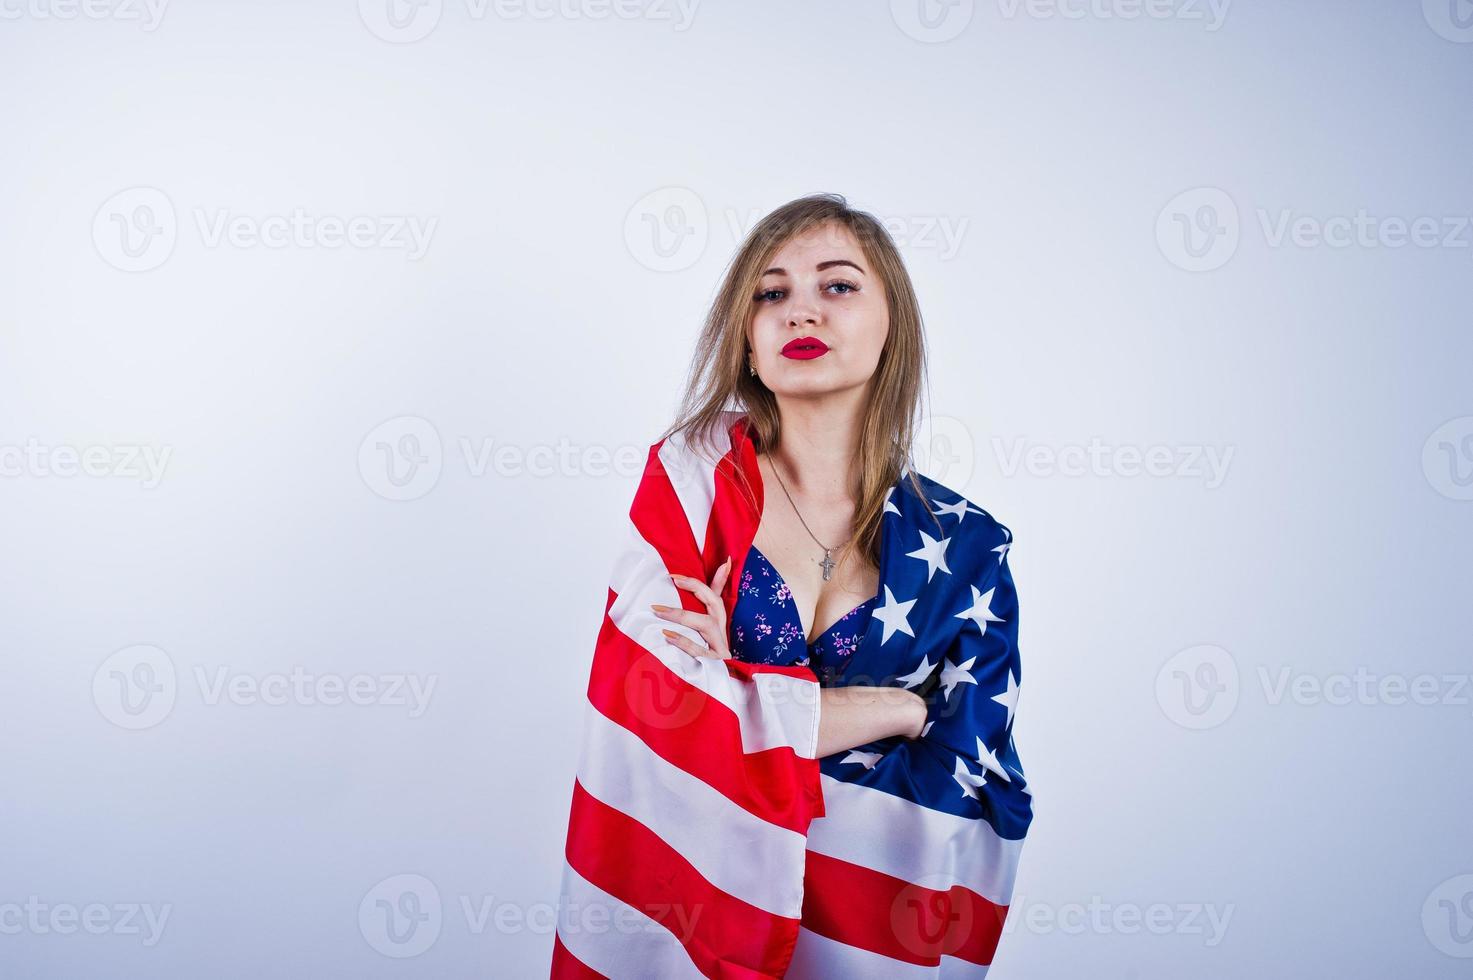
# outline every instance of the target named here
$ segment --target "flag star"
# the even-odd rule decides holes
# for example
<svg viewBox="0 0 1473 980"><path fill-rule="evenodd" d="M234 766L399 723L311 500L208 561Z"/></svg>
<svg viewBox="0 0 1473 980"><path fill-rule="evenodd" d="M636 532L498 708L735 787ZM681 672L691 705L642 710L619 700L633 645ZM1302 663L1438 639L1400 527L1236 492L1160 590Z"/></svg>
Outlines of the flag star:
<svg viewBox="0 0 1473 980"><path fill-rule="evenodd" d="M970 608L956 614L954 618L970 619L977 624L981 633L985 635L988 622L1005 622L1003 618L995 616L990 609L990 602L995 591L995 587L984 593L980 592L975 586L971 586L973 604Z"/></svg>
<svg viewBox="0 0 1473 980"><path fill-rule="evenodd" d="M988 750L979 735L976 739L978 750L978 763L985 769L995 772L1008 782L1012 781L1005 768L1001 765L994 751Z"/></svg>
<svg viewBox="0 0 1473 980"><path fill-rule="evenodd" d="M922 664L912 673L898 677L897 680L901 681L906 689L914 687L925 681L937 665L931 662L929 657L925 657Z"/></svg>
<svg viewBox="0 0 1473 980"><path fill-rule="evenodd" d="M893 485L887 492L884 507L881 514L894 512L899 516L900 512L897 506L893 503L892 498L895 488Z"/></svg>
<svg viewBox="0 0 1473 980"><path fill-rule="evenodd" d="M1018 698L1019 687L1010 669L1007 673L1007 687L1005 691L995 696L991 700L998 703L1007 709L1007 716L1005 727L1011 726Z"/></svg>
<svg viewBox="0 0 1473 980"><path fill-rule="evenodd" d="M958 524L963 523L966 513L986 515L986 511L976 507L964 498L962 498L951 504L936 504L936 510L941 513L958 517Z"/></svg>
<svg viewBox="0 0 1473 980"><path fill-rule="evenodd" d="M978 658L974 656L959 664L953 664L948 661L943 666L941 677L941 681L944 697L948 698L953 688L959 683L966 683L977 684L976 678L969 672Z"/></svg>
<svg viewBox="0 0 1473 980"><path fill-rule="evenodd" d="M920 733L920 737L926 737L930 729L934 725L934 721L928 721L923 727Z"/></svg>
<svg viewBox="0 0 1473 980"><path fill-rule="evenodd" d="M856 750L851 750L845 758L841 760L841 764L847 764L856 763L861 764L867 769L872 769L883 756L879 753L868 752L864 752Z"/></svg>
<svg viewBox="0 0 1473 980"><path fill-rule="evenodd" d="M953 778L961 788L964 796L977 799L976 789L984 785L986 781L985 773L980 775L972 773L960 756L955 759L955 768Z"/></svg>
<svg viewBox="0 0 1473 980"><path fill-rule="evenodd" d="M1032 797L1032 792L1026 782L1020 787L1021 792ZM1014 769L1013 771L1020 779L1025 777L1021 771Z"/></svg>
<svg viewBox="0 0 1473 980"><path fill-rule="evenodd" d="M1011 542L1004 542L1004 543L990 550L999 554L998 560L1000 564L1004 559L1011 545Z"/></svg>
<svg viewBox="0 0 1473 980"><path fill-rule="evenodd" d="M907 557L913 557L926 562L928 569L927 581L929 582L937 569L951 573L945 562L945 551L950 542L950 538L933 539L923 531L918 531L922 540L922 545L919 549L907 553Z"/></svg>
<svg viewBox="0 0 1473 980"><path fill-rule="evenodd" d="M915 637L907 618L911 609L918 600L914 599L902 602L896 600L888 584L884 589L885 603L871 611L872 618L878 620L883 624L882 645L897 631Z"/></svg>

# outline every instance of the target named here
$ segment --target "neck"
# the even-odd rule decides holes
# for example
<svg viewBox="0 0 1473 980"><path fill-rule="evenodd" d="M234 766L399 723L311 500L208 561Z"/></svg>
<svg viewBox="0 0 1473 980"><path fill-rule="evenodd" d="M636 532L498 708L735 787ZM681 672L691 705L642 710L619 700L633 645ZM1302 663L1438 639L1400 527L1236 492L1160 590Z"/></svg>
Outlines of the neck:
<svg viewBox="0 0 1473 980"><path fill-rule="evenodd" d="M793 493L821 499L849 500L851 481L858 457L863 388L853 389L852 397L834 396L819 400L778 398L778 405L781 418L781 438L779 447L768 455L781 469L782 478Z"/></svg>

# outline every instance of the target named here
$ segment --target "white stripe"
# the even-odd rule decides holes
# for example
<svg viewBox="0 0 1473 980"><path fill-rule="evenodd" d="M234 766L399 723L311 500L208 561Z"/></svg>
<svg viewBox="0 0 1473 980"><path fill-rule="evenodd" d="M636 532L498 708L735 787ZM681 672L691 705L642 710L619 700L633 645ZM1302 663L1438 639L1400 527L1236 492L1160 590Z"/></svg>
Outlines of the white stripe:
<svg viewBox="0 0 1473 980"><path fill-rule="evenodd" d="M693 775L675 766L649 749L637 736L595 710L588 712L584 760L578 778L585 791L603 803L638 821L693 865L700 874L725 893L773 914L795 919L801 918L805 848L804 835L761 819Z"/></svg>
<svg viewBox="0 0 1473 980"><path fill-rule="evenodd" d="M837 941L800 927L791 964L783 976L789 980L828 980L833 977L854 978L858 980L886 980L890 978L922 980L984 980L990 967L947 955L941 955L938 967L920 966Z"/></svg>
<svg viewBox="0 0 1473 980"><path fill-rule="evenodd" d="M703 978L678 937L662 924L589 882L565 862L556 933L567 950L588 967L613 980L657 976L663 978Z"/></svg>
<svg viewBox="0 0 1473 980"><path fill-rule="evenodd" d="M608 613L619 630L658 658L669 670L733 711L738 718L743 750L749 754L777 747L790 747L802 758L816 758L820 691L817 681L773 672L758 673L754 684L732 676L723 662L713 657L694 657L670 643L660 630L669 628L706 647L705 640L692 628L657 617L649 607L652 603L681 608L679 594L659 553L641 535L630 520L627 540L614 562L611 587L617 596Z"/></svg>
<svg viewBox="0 0 1473 980"><path fill-rule="evenodd" d="M658 455L684 510L698 550L704 548L709 519L714 505L716 464L730 449L729 420L724 420L713 433L713 440L701 450L712 458L708 459L700 455L682 433L674 433L664 441L659 450Z"/></svg>
<svg viewBox="0 0 1473 980"><path fill-rule="evenodd" d="M984 819L969 819L925 807L878 789L838 780L825 774L821 778L825 815L811 821L807 849L939 891L960 884L999 906L1010 903L1023 840L1002 839ZM955 876L937 870L954 867Z"/></svg>
<svg viewBox="0 0 1473 980"><path fill-rule="evenodd" d="M800 928L791 964L783 976L789 980L829 980L834 977L853 978L857 980L907 980L935 980L939 977L948 980L983 980L989 967L947 955L940 956L939 967L923 966L906 962L828 938L804 928Z"/></svg>

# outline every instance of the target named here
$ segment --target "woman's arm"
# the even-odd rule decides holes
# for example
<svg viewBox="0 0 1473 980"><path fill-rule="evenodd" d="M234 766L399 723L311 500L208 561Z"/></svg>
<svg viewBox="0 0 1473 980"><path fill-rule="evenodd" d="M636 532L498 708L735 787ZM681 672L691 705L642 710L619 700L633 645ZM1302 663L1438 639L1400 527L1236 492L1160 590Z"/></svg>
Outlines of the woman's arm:
<svg viewBox="0 0 1473 980"><path fill-rule="evenodd" d="M928 716L928 704L918 695L904 688L851 686L821 689L819 707L819 727L816 755L821 757L892 736L919 738ZM657 604L650 606L657 617L694 628L707 643L705 647L669 629L663 631L670 643L692 655L726 659L731 657L727 634L726 612L719 595L730 571L732 561L729 556L713 575L710 585L692 577L676 574L670 576L678 587L691 591L707 606L707 612L703 613Z"/></svg>
<svg viewBox="0 0 1473 980"><path fill-rule="evenodd" d="M817 742L817 756L822 757L887 737L898 736L917 738L927 719L927 704L920 696L904 688L851 686L822 689L820 696L819 731Z"/></svg>

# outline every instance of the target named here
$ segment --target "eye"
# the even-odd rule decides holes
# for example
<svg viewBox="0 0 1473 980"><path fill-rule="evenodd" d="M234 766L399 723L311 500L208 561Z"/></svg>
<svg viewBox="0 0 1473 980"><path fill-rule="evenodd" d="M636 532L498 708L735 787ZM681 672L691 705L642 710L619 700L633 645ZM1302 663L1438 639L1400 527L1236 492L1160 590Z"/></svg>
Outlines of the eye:
<svg viewBox="0 0 1473 980"><path fill-rule="evenodd" d="M826 285L824 289L834 289L837 287L844 287L844 291L838 294L843 295L858 291L859 287L854 283L844 280L837 280Z"/></svg>
<svg viewBox="0 0 1473 980"><path fill-rule="evenodd" d="M783 293L782 289L773 288L759 291L754 298L758 302L771 302L780 298Z"/></svg>

